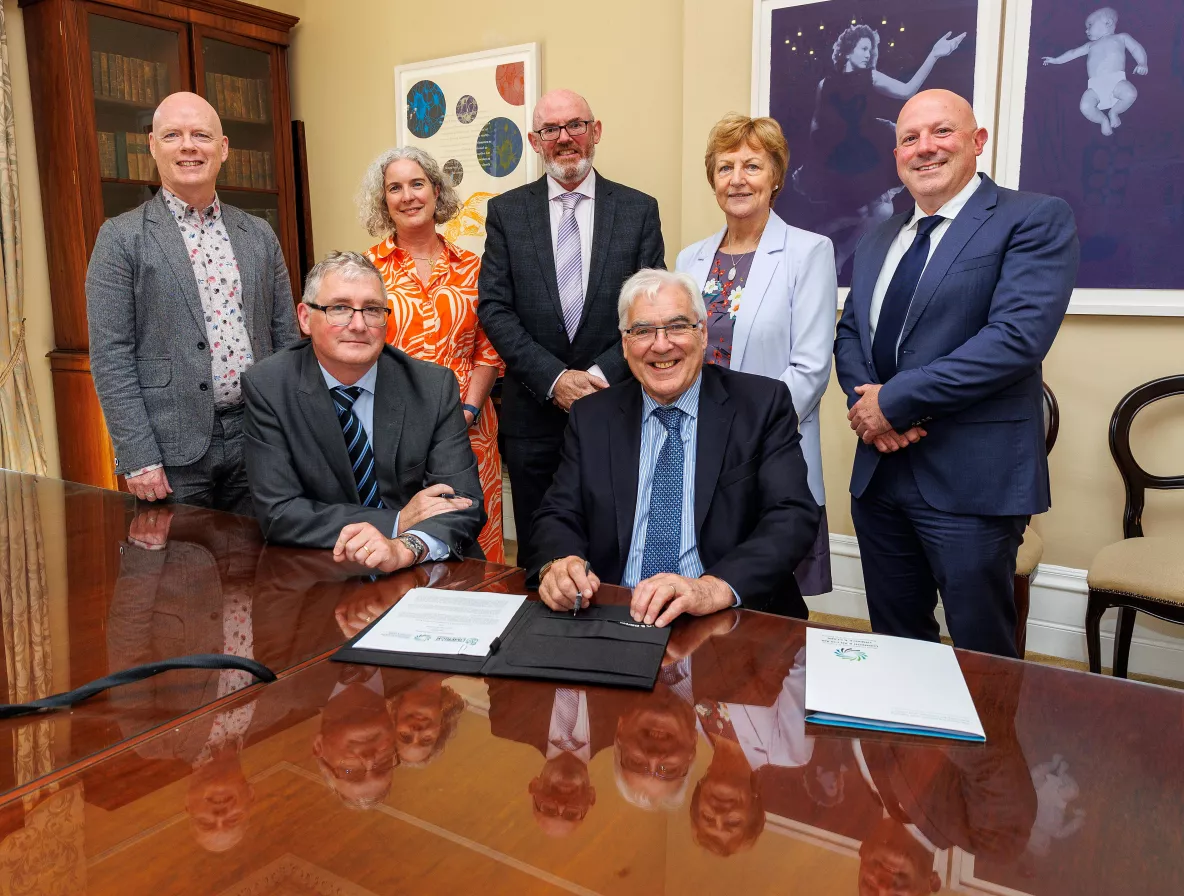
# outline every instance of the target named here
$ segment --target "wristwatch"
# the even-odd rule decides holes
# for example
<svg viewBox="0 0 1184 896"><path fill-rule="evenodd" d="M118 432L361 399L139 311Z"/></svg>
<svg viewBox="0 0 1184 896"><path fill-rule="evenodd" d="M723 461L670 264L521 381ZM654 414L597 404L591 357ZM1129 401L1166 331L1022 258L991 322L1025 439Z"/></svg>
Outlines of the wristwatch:
<svg viewBox="0 0 1184 896"><path fill-rule="evenodd" d="M425 559L428 553L428 546L423 540L414 534L406 533L396 537L395 541L399 542L412 552L413 557L413 561L412 565L417 565Z"/></svg>
<svg viewBox="0 0 1184 896"><path fill-rule="evenodd" d="M472 426L476 425L482 409L470 404L462 404L462 410L470 412L473 416L473 421L468 425Z"/></svg>

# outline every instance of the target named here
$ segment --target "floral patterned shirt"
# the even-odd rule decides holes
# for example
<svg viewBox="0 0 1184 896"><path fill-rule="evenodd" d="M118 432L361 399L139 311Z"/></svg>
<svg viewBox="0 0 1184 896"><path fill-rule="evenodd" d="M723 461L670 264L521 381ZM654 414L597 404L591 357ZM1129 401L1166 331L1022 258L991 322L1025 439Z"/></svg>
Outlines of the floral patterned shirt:
<svg viewBox="0 0 1184 896"><path fill-rule="evenodd" d="M211 352L215 407L222 408L241 404L241 374L254 363L254 358L243 314L241 277L217 195L210 206L199 210L162 188L166 204L181 232L193 269L204 314L209 348Z"/></svg>
<svg viewBox="0 0 1184 896"><path fill-rule="evenodd" d="M707 311L707 343L705 351L705 363L729 367L733 342L734 321L739 310L744 286L756 251L736 256L717 250L703 291L703 296Z"/></svg>

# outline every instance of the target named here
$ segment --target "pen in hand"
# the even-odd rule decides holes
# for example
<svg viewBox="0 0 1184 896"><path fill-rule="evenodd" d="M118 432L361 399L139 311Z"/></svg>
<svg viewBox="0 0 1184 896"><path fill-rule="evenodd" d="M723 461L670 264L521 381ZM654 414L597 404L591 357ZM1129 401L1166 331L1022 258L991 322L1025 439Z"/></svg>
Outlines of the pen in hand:
<svg viewBox="0 0 1184 896"><path fill-rule="evenodd" d="M573 611L573 616L575 616L581 608L582 592L578 592L576 596ZM590 565L589 561L585 560L584 567L585 578L590 573Z"/></svg>

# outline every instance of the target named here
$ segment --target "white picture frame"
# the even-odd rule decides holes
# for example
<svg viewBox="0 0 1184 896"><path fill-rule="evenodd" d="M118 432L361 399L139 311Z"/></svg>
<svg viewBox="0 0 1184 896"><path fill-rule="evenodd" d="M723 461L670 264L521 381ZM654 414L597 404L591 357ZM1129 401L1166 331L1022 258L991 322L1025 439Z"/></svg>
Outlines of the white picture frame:
<svg viewBox="0 0 1184 896"><path fill-rule="evenodd" d="M1003 64L1000 82L999 114L996 134L997 146L996 179L1000 186L1019 189L1028 57L1029 53L1032 15L1032 0L1009 0L1004 28ZM1184 290L1164 289L1113 289L1075 288L1068 310L1072 314L1127 316L1184 316Z"/></svg>
<svg viewBox="0 0 1184 896"><path fill-rule="evenodd" d="M540 95L538 42L395 66L394 70L396 101L397 145L419 147L432 155L450 176L459 169L461 180L455 185L463 204L460 216L439 227L444 236L463 248L481 255L485 234L485 206L489 198L538 178L538 156L529 146L528 137L535 105ZM431 112L412 117L411 89L427 81L441 93L443 103L431 103ZM509 77L499 82L499 71L511 73L520 65L521 81ZM428 108L419 102L416 107L421 111ZM515 140L521 141L514 154ZM493 150L495 140L501 150Z"/></svg>

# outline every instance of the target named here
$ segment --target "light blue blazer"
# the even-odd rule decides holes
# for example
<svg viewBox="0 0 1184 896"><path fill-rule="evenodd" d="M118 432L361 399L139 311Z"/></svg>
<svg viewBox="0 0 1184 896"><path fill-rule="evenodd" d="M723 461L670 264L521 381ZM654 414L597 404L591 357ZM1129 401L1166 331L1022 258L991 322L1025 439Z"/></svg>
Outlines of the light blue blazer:
<svg viewBox="0 0 1184 896"><path fill-rule="evenodd" d="M837 284L833 247L829 238L788 225L772 211L751 266L735 321L730 368L782 380L788 385L798 419L811 493L820 506L825 505L819 417L819 403L829 381L837 310ZM677 258L676 270L688 273L702 289L710 270L713 259L727 228L684 249Z"/></svg>

